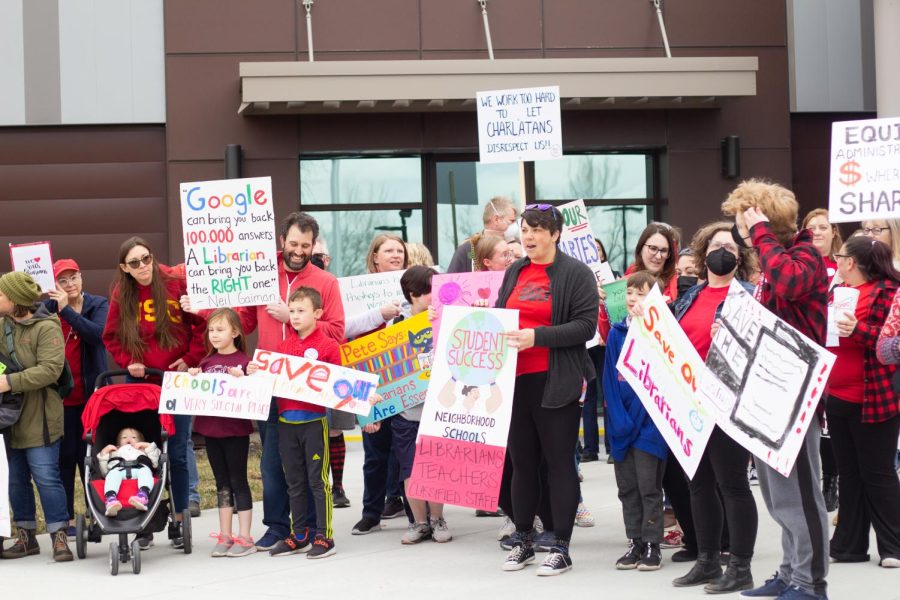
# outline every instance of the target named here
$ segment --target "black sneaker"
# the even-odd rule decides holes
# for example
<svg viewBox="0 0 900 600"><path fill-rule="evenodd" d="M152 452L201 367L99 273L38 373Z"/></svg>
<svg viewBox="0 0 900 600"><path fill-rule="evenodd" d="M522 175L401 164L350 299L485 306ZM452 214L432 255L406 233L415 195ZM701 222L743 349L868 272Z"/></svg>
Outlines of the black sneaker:
<svg viewBox="0 0 900 600"><path fill-rule="evenodd" d="M538 568L536 572L537 576L553 576L562 574L572 568L572 561L568 553L561 552L558 548L553 548L549 553L543 562Z"/></svg>
<svg viewBox="0 0 900 600"><path fill-rule="evenodd" d="M351 532L352 535L366 535L381 530L382 526L380 520L363 517L353 528Z"/></svg>
<svg viewBox="0 0 900 600"><path fill-rule="evenodd" d="M351 504L345 493L344 489L341 487L334 487L332 492L333 508L343 508L350 507Z"/></svg>
<svg viewBox="0 0 900 600"><path fill-rule="evenodd" d="M382 511L381 518L384 519L392 519L405 514L402 498L398 497L392 497L387 499L384 510Z"/></svg>
<svg viewBox="0 0 900 600"><path fill-rule="evenodd" d="M638 562L641 558L641 552L643 548L643 545L640 539L630 539L629 542L628 550L625 555L618 559L616 563L616 568L619 570L631 570L636 568Z"/></svg>
<svg viewBox="0 0 900 600"><path fill-rule="evenodd" d="M580 456L580 462L584 463L593 462L599 461L598 453L590 452L583 452Z"/></svg>
<svg viewBox="0 0 900 600"><path fill-rule="evenodd" d="M528 564L534 562L535 558L535 553L533 547L529 546L527 547L520 542L517 542L507 556L502 566L502 570L507 571L515 571L522 570Z"/></svg>
<svg viewBox="0 0 900 600"><path fill-rule="evenodd" d="M174 527L169 529L169 534L171 542L171 546L175 549L184 549L184 540L182 526L182 522L177 521Z"/></svg>
<svg viewBox="0 0 900 600"><path fill-rule="evenodd" d="M331 538L327 538L322 534L316 534L315 539L312 544L312 546L307 555L307 559L319 559L334 555L336 552L334 540Z"/></svg>
<svg viewBox="0 0 900 600"><path fill-rule="evenodd" d="M136 538L139 547L141 551L148 550L154 546L153 533L149 532L144 532L137 534Z"/></svg>
<svg viewBox="0 0 900 600"><path fill-rule="evenodd" d="M660 545L656 543L644 543L641 552L641 556L636 566L639 571L649 571L658 570L661 566L661 554Z"/></svg>
<svg viewBox="0 0 900 600"><path fill-rule="evenodd" d="M301 539L292 534L276 543L269 551L270 556L276 557L304 553L310 551L310 542L308 530Z"/></svg>

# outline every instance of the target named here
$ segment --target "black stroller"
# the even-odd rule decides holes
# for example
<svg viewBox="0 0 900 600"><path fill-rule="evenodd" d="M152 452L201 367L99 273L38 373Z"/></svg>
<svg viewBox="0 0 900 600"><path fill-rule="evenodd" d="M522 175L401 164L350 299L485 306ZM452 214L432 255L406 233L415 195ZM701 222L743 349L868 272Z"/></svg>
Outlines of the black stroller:
<svg viewBox="0 0 900 600"><path fill-rule="evenodd" d="M97 379L94 392L86 405L82 418L87 446L85 461L85 475L86 503L91 515L91 524L87 527L85 515L78 515L76 521L76 553L79 559L85 558L87 542L100 542L103 534L118 534L118 542L111 542L109 550L110 573L117 576L120 563L131 562L133 574L141 571L140 549L136 535L143 532L159 532L168 528L168 539L174 539L178 533L173 505L167 446L169 436L174 433L174 421L171 415L160 415L158 411L161 388L157 385L143 383L127 384L104 384L112 377L127 375L126 369L103 372ZM106 516L104 493L104 479L100 474L97 454L109 444L115 444L117 433L126 426L140 430L147 442L155 442L161 452L146 512L130 507L127 501L137 490L136 480L123 480L118 496L123 507L114 518ZM189 510L182 512L182 532L185 554L191 554L191 526ZM162 371L148 370L149 374L162 376ZM163 490L168 490L168 501L163 501ZM134 534L135 538L128 544L128 534Z"/></svg>

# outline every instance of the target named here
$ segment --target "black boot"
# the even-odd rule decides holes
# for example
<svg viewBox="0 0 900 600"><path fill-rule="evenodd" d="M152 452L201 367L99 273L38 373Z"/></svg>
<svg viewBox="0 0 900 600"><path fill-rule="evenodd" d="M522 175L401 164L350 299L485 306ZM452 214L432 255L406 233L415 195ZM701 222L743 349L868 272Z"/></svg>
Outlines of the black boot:
<svg viewBox="0 0 900 600"><path fill-rule="evenodd" d="M730 593L739 591L752 589L754 586L751 571L751 559L737 556L732 553L727 567L723 575L705 586L704 591L711 594Z"/></svg>
<svg viewBox="0 0 900 600"><path fill-rule="evenodd" d="M837 510L839 502L838 497L838 476L828 476L823 479L823 494L827 513Z"/></svg>
<svg viewBox="0 0 900 600"><path fill-rule="evenodd" d="M696 563L687 574L681 577L677 578L672 582L675 587L685 587L696 586L716 580L722 576L722 571L719 560L719 553L699 552Z"/></svg>

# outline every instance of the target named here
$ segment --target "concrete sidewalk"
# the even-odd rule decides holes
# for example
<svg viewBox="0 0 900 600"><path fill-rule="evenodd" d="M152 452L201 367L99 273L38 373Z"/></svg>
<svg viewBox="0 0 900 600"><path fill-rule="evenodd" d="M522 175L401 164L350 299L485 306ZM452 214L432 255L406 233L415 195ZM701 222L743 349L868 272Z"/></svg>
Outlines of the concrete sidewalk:
<svg viewBox="0 0 900 600"><path fill-rule="evenodd" d="M399 543L406 524L405 519L386 520L384 530L365 536L350 536L350 529L360 517L362 486L362 448L360 443L349 443L346 460L345 484L353 507L334 511L337 555L313 562L303 555L273 558L262 553L238 559L208 557L214 541L205 536L218 529L215 510L207 510L194 522L194 554L186 555L169 547L164 534L157 534L157 546L142 554L142 573L134 577L128 564L122 564L118 577L110 577L107 559L111 536L104 536L102 544L88 544L87 558L67 564L51 564L48 536L40 536L41 556L0 561L0 576L4 597L86 599L101 597L137 599L196 600L208 598L303 598L311 594L369 599L426 597L430 600L469 598L534 598L540 593L569 600L675 598L709 598L700 588L674 588L669 582L688 571L690 564L672 564L668 559L674 550L664 550L664 567L656 572L616 571L614 562L625 550L625 537L612 467L601 461L584 465L583 494L597 521L594 528L576 528L571 550L575 569L559 577L537 578L534 565L513 574L499 570L504 556L495 539L502 518L475 518L473 510L449 506L445 516L455 539L443 546L429 541L410 548ZM829 578L831 599L880 600L900 599L900 570L879 569L876 557L869 564L833 565ZM759 584L774 573L781 558L780 533L759 499L760 527L753 567L754 578ZM262 535L261 506L256 504L254 536Z"/></svg>

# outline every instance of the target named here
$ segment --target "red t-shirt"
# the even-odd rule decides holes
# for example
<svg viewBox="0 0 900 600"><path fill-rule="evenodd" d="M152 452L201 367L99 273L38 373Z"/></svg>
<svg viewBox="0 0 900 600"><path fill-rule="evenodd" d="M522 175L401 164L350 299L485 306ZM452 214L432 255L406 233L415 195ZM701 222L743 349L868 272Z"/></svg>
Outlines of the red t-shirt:
<svg viewBox="0 0 900 600"><path fill-rule="evenodd" d="M225 417L197 415L194 421L193 430L207 437L218 438L231 437L249 435L253 433L253 427L250 420ZM230 354L224 354L215 353L201 360L199 367L206 373L227 373L231 367L238 367L245 371L250 359L247 354L239 350Z"/></svg>
<svg viewBox="0 0 900 600"><path fill-rule="evenodd" d="M707 285L700 292L690 307L680 320L680 324L700 356L705 361L711 345L711 327L714 321L716 311L719 305L724 302L729 288L728 286L714 288Z"/></svg>
<svg viewBox="0 0 900 600"><path fill-rule="evenodd" d="M63 399L64 406L78 406L83 405L86 401L84 393L82 370L81 340L78 334L67 321L60 319L63 336L65 340L65 356L70 368L75 385L67 397Z"/></svg>
<svg viewBox="0 0 900 600"><path fill-rule="evenodd" d="M546 271L549 264L542 265L531 263L520 271L517 282L506 303L506 309L519 309L519 329L534 328L551 325L551 315L552 301L550 289L550 281ZM549 359L549 348L535 346L518 354L516 375L548 371Z"/></svg>
<svg viewBox="0 0 900 600"><path fill-rule="evenodd" d="M326 363L340 365L341 361L339 344L333 339L324 334L318 324L313 332L303 340L295 332L289 336L278 345L277 352L295 356L300 356ZM304 411L308 413L325 414L326 410L324 406L315 405L296 400L277 397L278 411L280 415L288 411Z"/></svg>
<svg viewBox="0 0 900 600"><path fill-rule="evenodd" d="M865 348L850 337L839 337L839 347L829 348L837 357L829 379L828 393L847 402L862 403L864 398L864 380ZM855 312L858 321L864 321L867 317L870 310L873 298L873 290L877 282L872 281L855 287L860 293Z"/></svg>

